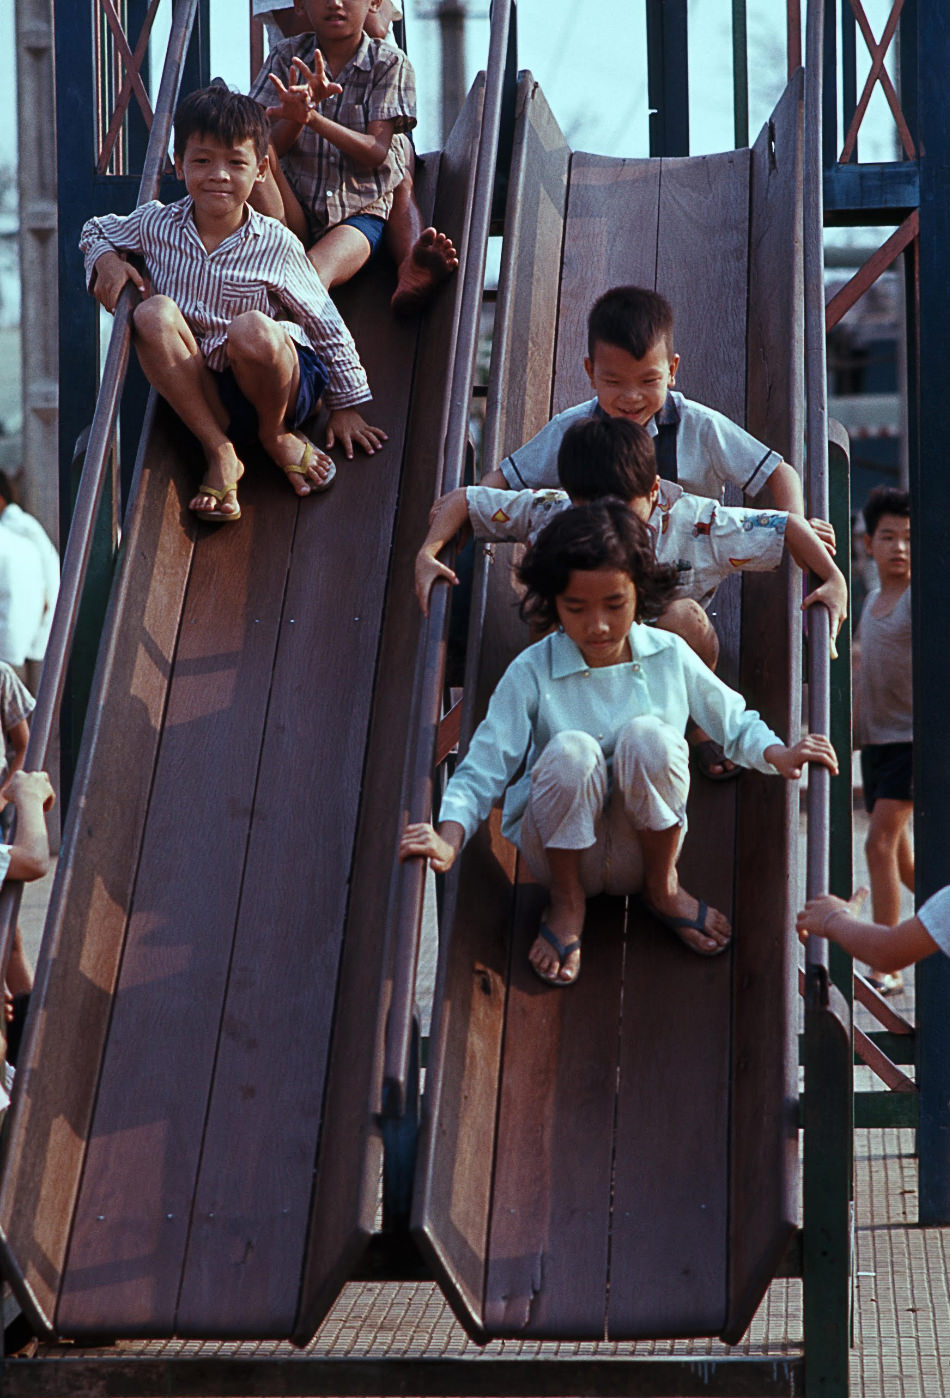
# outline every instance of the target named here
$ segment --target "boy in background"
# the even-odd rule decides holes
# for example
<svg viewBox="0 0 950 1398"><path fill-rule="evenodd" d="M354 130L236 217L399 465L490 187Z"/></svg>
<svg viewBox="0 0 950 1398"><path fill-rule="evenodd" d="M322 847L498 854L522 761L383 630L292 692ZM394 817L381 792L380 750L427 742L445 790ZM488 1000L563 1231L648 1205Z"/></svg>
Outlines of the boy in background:
<svg viewBox="0 0 950 1398"><path fill-rule="evenodd" d="M856 634L855 741L860 748L865 805L870 818L866 847L874 922L895 927L900 921L901 885L914 890L914 858L909 826L913 810L913 703L912 694L910 511L909 493L881 485L872 491L865 506L866 547L877 568L879 584L865 600ZM904 987L900 970L872 963L867 980L883 994L897 993Z"/></svg>
<svg viewBox="0 0 950 1398"><path fill-rule="evenodd" d="M406 316L421 311L439 285L459 268L457 253L451 240L433 227L424 227L414 192L415 155L407 132L397 128L392 137L392 202L384 224L384 240L397 269L397 285L390 304L395 313ZM289 223L308 246L312 239L307 219L298 215L296 207L309 188L311 200L317 192L307 183L306 150L293 144L282 162L272 161L275 188L268 183L255 206ZM255 14L272 16L284 37L292 40L305 33L308 39L307 61L316 60L314 52L315 36L302 0L280 4L278 0L255 0ZM385 41L382 59L388 61L385 49L391 47L401 59L406 58L391 36L391 23L402 18L402 9L391 0L381 0L377 8L369 7L362 28L369 41ZM303 76L303 64L288 63L282 47L280 53L271 54L252 90L253 96L272 97L284 84L268 86L267 78L284 73L284 81L292 85ZM331 162L334 154L315 144L309 131L303 139L313 158ZM351 225L364 234L374 249L378 244L378 224L371 222ZM332 243L314 252L314 263L323 274L325 260L334 252ZM310 114L304 93L304 106L299 115L305 118ZM333 143L332 125L322 133ZM336 275L332 267L327 267L327 275ZM320 100L316 92L309 94L314 101ZM321 211L318 198L314 213Z"/></svg>
<svg viewBox="0 0 950 1398"><path fill-rule="evenodd" d="M356 442L371 455L387 435L366 423L356 407L371 396L352 337L293 234L248 206L251 193L264 178L267 164L267 120L259 104L217 83L184 99L175 115L175 168L189 196L168 206L152 200L124 217L108 215L88 220L80 237L89 288L110 313L128 280L143 294L133 316L134 341L145 375L197 438L205 459L204 478L189 506L205 522L224 523L240 519L236 488L244 469L232 439L255 436L300 496L329 486L335 463L296 429L324 402L330 411L326 442L329 449L338 439L349 458ZM123 254L138 253L145 261L144 277Z"/></svg>

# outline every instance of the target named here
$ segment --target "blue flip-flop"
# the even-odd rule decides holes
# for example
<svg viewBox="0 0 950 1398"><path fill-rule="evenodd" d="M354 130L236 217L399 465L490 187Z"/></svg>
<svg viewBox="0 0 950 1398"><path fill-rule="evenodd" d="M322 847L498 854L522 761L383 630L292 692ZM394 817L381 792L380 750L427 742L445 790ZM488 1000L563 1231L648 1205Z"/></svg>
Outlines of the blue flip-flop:
<svg viewBox="0 0 950 1398"><path fill-rule="evenodd" d="M574 951L581 950L581 938L577 938L567 943L561 943L545 922L541 922L537 933L552 946L559 958L559 971L567 959ZM557 975L551 976L545 974L540 970L529 959L529 964L534 972L545 984L556 987L563 988L576 984L580 974L580 965L574 976L569 980L560 979Z"/></svg>
<svg viewBox="0 0 950 1398"><path fill-rule="evenodd" d="M684 936L682 929L692 929L705 936L711 935L706 931L706 917L709 905L702 898L698 902L698 910L695 918L678 917L665 914L644 899L644 905L651 916L674 933L695 954L707 957L714 957L720 955L727 950L731 943L731 939L725 943L712 949L704 949L696 946Z"/></svg>

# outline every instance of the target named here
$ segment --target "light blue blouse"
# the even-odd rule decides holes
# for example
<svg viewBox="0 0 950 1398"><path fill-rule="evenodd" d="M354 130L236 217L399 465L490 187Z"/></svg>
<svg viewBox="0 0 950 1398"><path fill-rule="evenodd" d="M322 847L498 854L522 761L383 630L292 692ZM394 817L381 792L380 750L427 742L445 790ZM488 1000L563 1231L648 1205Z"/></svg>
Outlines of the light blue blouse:
<svg viewBox="0 0 950 1398"><path fill-rule="evenodd" d="M738 764L774 775L776 770L763 756L766 747L783 742L736 692L719 680L678 635L636 623L629 632L632 660L621 664L590 669L577 645L559 630L527 648L507 667L465 757L447 785L438 818L462 824L467 841L504 793L503 833L518 844L534 764L554 734L569 730L583 731L597 739L610 767L618 732L633 718L648 713L662 718L678 733L683 733L689 716L721 743L727 756Z"/></svg>

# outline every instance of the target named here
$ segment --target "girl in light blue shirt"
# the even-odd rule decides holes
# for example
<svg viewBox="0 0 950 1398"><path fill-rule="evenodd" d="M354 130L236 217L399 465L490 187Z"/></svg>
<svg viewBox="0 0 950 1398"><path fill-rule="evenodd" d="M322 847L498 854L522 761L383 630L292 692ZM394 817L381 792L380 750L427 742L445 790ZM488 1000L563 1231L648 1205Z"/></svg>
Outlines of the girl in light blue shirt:
<svg viewBox="0 0 950 1398"><path fill-rule="evenodd" d="M535 972L550 985L567 986L577 979L587 897L602 891L622 895L642 890L653 914L698 954L717 955L728 947L732 927L724 915L681 887L676 867L685 832L689 781L688 750L683 735L689 714L721 743L728 758L742 765L797 780L806 762L817 761L837 773L836 755L827 737L812 735L789 747L673 633L642 625L663 611L678 584L675 568L656 564L648 528L617 500L603 500L559 514L543 532L518 571L527 591L522 611L532 620L558 628L521 653L505 671L465 757L446 788L438 831L428 822L407 826L401 841L400 858L426 857L435 871L445 872L495 803L504 795L503 832L519 847L536 879L550 889L550 903L528 957Z"/></svg>

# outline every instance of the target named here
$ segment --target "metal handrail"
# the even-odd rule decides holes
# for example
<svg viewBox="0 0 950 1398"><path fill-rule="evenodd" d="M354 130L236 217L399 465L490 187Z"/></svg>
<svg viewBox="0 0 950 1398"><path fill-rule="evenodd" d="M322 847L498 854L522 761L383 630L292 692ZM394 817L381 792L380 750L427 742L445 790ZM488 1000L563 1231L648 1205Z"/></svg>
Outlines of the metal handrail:
<svg viewBox="0 0 950 1398"><path fill-rule="evenodd" d="M469 416L476 355L505 81L506 55L514 0L497 0L492 9L486 84L468 242L465 252L458 335L452 377L442 483L443 492L455 489L461 483L469 428ZM385 1117L401 1116L405 1110L426 863L421 857L401 864L394 873L387 926L393 928L394 972L385 1039L381 1108ZM411 823L429 819L432 806L432 778L438 722L441 711L445 637L449 603L449 585L438 581L432 590L428 617L419 636L408 753L399 807Z"/></svg>
<svg viewBox="0 0 950 1398"><path fill-rule="evenodd" d="M810 515L828 519L828 432L823 246L822 120L824 0L808 0L806 19L806 54L804 116L804 250L806 390L806 493ZM810 765L807 802L806 891L809 898L827 891L829 878L830 772L817 764ZM831 717L830 688L830 615L823 606L809 610L808 631L809 726L813 733L829 733ZM807 966L828 968L828 941L817 937L807 940Z"/></svg>
<svg viewBox="0 0 950 1398"><path fill-rule="evenodd" d="M28 771L45 766L55 718L61 703L92 545L127 367L131 337L131 316L137 294L130 284L123 291L118 301L63 561L61 584L40 680L23 767ZM164 167L182 70L197 11L198 0L175 0L170 35L138 193L138 204L157 197ZM22 882L7 879L0 894L0 964L7 964L22 896Z"/></svg>

